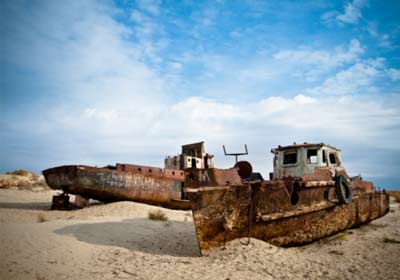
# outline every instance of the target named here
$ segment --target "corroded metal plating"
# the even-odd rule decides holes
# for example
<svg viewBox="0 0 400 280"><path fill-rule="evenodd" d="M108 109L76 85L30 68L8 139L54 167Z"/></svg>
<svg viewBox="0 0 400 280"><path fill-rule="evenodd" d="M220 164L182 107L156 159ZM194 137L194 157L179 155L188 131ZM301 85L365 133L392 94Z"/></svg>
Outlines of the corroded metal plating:
<svg viewBox="0 0 400 280"><path fill-rule="evenodd" d="M167 205L172 199L180 200L182 197L183 172L179 171L169 170L163 171L157 168L134 165L124 165L118 164L116 169L89 167L91 166L63 166L45 170L43 173L49 186L54 189L60 189L67 193L79 195L101 201L108 202L122 200L130 200L158 205Z"/></svg>
<svg viewBox="0 0 400 280"><path fill-rule="evenodd" d="M191 201L195 226L201 252L217 247L230 240L243 237L252 237L267 241L280 246L287 246L307 243L335 233L344 229L361 225L386 214L389 210L389 202L388 195L384 193L372 192L358 193L350 204L338 204L333 184L311 187L306 187L304 182L276 180L252 184L209 188L205 187L189 192L189 197ZM297 201L293 201L294 192L298 196Z"/></svg>
<svg viewBox="0 0 400 280"><path fill-rule="evenodd" d="M185 168L201 169L213 167L213 156L204 152L204 142L182 145L182 153L176 156L165 158L165 169L148 166L118 163L114 166L108 166L101 168L80 165L62 166L48 169L43 171L47 183L51 188L63 190L67 194L73 194L78 195L77 204L83 207L90 198L105 202L124 200L128 200L163 206L165 207L181 209L190 209L190 203L186 198L186 193L183 185ZM65 196L55 197L54 201L62 200ZM53 203L56 208L63 203Z"/></svg>
<svg viewBox="0 0 400 280"><path fill-rule="evenodd" d="M276 156L274 160L274 179L267 181L259 181L243 180L239 183L224 184L228 177L217 180L208 180L209 184L200 180L201 176L192 176L192 180L185 179L185 183L188 188L188 196L191 202L194 220L200 251L204 252L212 248L217 247L232 239L247 237L252 237L267 241L275 245L284 246L303 244L311 242L351 227L355 227L373 220L386 214L389 210L389 196L384 192L376 192L371 182L363 181L360 177L350 178L342 166L338 149L322 144L303 144L277 148L273 150ZM352 199L345 204L338 199L338 187L335 179L340 176L347 181L349 190L352 194ZM298 154L295 162L284 165L282 157L286 151L294 151ZM313 165L305 159L310 154L307 149L313 149L313 155L318 156L318 160ZM335 153L332 162L323 161L323 149L329 153ZM219 174L224 175L225 171L212 169L207 170L207 174ZM232 178L232 173L226 173ZM278 157L280 164L276 163Z"/></svg>

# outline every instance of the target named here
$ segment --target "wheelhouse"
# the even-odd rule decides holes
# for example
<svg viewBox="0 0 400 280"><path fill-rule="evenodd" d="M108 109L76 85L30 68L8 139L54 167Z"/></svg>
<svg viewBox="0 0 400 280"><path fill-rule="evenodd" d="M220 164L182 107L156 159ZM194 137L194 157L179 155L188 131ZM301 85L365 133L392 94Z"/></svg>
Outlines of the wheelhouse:
<svg viewBox="0 0 400 280"><path fill-rule="evenodd" d="M274 171L272 175L273 179L277 179L289 177L301 177L305 175L314 173L315 168L330 168L333 177L336 171L343 170L341 159L340 150L334 147L322 143L318 144L313 144L306 143L302 144L295 144L287 146L279 146L271 151L274 155L273 163Z"/></svg>

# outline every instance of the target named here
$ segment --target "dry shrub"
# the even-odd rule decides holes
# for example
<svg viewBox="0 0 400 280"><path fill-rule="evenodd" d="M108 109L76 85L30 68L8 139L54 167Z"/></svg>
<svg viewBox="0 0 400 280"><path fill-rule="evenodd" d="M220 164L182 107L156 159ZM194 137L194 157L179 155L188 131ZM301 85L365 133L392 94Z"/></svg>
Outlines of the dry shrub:
<svg viewBox="0 0 400 280"><path fill-rule="evenodd" d="M31 180L28 178L24 176L15 175L5 174L1 174L0 177L0 188L14 188L12 187L19 188L23 188L27 186L31 185Z"/></svg>
<svg viewBox="0 0 400 280"><path fill-rule="evenodd" d="M14 175L15 175L27 177L31 177L34 176L33 173L26 170L19 169L19 170L10 171L5 174Z"/></svg>
<svg viewBox="0 0 400 280"><path fill-rule="evenodd" d="M152 220L167 221L168 219L167 215L162 211L158 209L156 210L150 210L148 214L148 218Z"/></svg>
<svg viewBox="0 0 400 280"><path fill-rule="evenodd" d="M399 202L400 204L400 191L388 191L388 194L394 198L396 202Z"/></svg>
<svg viewBox="0 0 400 280"><path fill-rule="evenodd" d="M0 174L0 188L9 188L28 189L32 189L38 187L43 187L44 190L49 188L46 183L43 176L35 174L35 173L24 170L14 170L16 171L11 171L4 174Z"/></svg>
<svg viewBox="0 0 400 280"><path fill-rule="evenodd" d="M328 252L335 255L340 255L341 256L345 254L341 251L333 250Z"/></svg>
<svg viewBox="0 0 400 280"><path fill-rule="evenodd" d="M343 233L338 233L335 237L336 240L347 240L347 232L341 232Z"/></svg>
<svg viewBox="0 0 400 280"><path fill-rule="evenodd" d="M385 237L383 240L384 243L399 244L400 244L400 241L393 239Z"/></svg>
<svg viewBox="0 0 400 280"><path fill-rule="evenodd" d="M43 213L39 213L37 217L37 221L38 223L42 223L46 221L47 221L47 219Z"/></svg>

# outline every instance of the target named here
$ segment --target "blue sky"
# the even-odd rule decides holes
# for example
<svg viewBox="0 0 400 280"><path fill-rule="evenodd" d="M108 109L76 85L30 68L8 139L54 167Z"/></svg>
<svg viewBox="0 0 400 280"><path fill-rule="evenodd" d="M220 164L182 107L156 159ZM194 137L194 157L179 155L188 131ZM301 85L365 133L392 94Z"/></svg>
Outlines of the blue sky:
<svg viewBox="0 0 400 280"><path fill-rule="evenodd" d="M204 140L208 151L216 155L217 167L230 167L234 159L223 157L221 145L225 144L229 150L241 150L246 142L250 154L246 157L266 178L272 167L271 147L298 142L324 142L341 148L344 164L350 174L355 175L360 173L380 187L391 188L400 186L400 50L400 1L104 1L1 1L1 93L0 172L21 168L37 171L63 164L103 165L118 162L136 163L162 166L165 155L178 153L182 144Z"/></svg>

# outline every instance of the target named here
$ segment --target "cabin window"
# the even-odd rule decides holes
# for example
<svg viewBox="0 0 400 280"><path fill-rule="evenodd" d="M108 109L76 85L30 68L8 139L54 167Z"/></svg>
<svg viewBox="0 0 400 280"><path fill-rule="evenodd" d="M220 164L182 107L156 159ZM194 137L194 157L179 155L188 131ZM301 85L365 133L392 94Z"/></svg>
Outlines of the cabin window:
<svg viewBox="0 0 400 280"><path fill-rule="evenodd" d="M331 164L336 164L337 162L336 157L334 153L329 153L329 160Z"/></svg>
<svg viewBox="0 0 400 280"><path fill-rule="evenodd" d="M310 164L316 164L318 162L318 158L317 156L318 150L316 149L308 149L307 152L307 163Z"/></svg>
<svg viewBox="0 0 400 280"><path fill-rule="evenodd" d="M326 163L327 162L326 157L326 150L322 150L322 159L323 163Z"/></svg>
<svg viewBox="0 0 400 280"><path fill-rule="evenodd" d="M292 164L296 164L297 162L297 151L289 151L284 153L283 162L284 165Z"/></svg>

